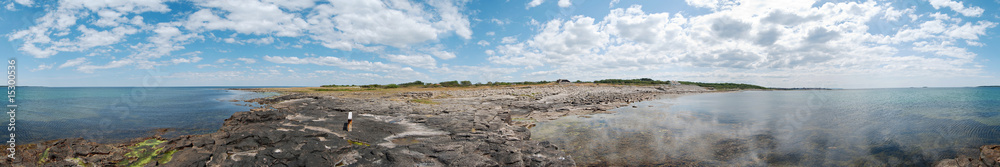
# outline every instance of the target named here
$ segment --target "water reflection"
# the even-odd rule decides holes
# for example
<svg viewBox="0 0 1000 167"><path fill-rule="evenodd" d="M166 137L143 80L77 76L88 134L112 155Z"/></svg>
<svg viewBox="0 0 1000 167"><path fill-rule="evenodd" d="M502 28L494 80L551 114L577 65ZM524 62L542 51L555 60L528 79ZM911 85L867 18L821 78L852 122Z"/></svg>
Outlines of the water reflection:
<svg viewBox="0 0 1000 167"><path fill-rule="evenodd" d="M783 165L808 166L926 166L939 159L955 157L959 154L978 155L976 147L989 143L1000 143L1000 127L969 119L966 113L989 117L996 116L996 111L970 110L956 111L954 103L921 104L938 98L932 95L900 97L898 92L874 90L855 92L847 91L814 91L750 92L694 95L671 99L636 103L637 108L628 107L617 109L618 113L597 115L590 117L568 117L541 123L532 130L533 140L543 140L552 142L573 156L579 164L593 166L616 165L667 165L696 166L711 165L740 166ZM961 119L929 117L927 113L940 114L925 107L937 108L939 112L963 113ZM999 109L996 107L980 106L970 108Z"/></svg>

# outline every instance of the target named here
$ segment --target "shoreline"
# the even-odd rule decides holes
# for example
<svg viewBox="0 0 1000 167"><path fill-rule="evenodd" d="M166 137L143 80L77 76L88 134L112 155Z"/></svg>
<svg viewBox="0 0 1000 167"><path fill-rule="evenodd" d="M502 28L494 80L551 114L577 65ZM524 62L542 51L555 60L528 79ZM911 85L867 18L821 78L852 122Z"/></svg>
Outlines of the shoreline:
<svg viewBox="0 0 1000 167"><path fill-rule="evenodd" d="M614 113L611 109L628 106L637 102L679 97L692 94L738 92L743 90L710 90L695 86L653 86L552 84L544 85L466 88L431 88L364 91L300 91L307 88L236 88L232 90L260 92L281 92L275 96L243 100L263 106L234 114L225 121L219 130L211 133L165 138L158 136L132 139L128 142L102 144L79 139L62 139L18 145L18 158L4 160L14 166L106 166L111 165L196 166L324 166L335 165L380 166L392 165L421 166L578 166L574 159L557 146L545 141L532 140L531 128L536 124L564 117ZM354 129L348 133L344 128L348 111L354 113ZM959 159L940 160L941 164L962 163Z"/></svg>
<svg viewBox="0 0 1000 167"><path fill-rule="evenodd" d="M153 137L134 139L130 142L101 144L78 139L59 139L18 146L19 158L5 160L14 166L56 165L158 165L181 166L201 165L216 166L327 165L395 165L462 166L500 165L509 166L572 166L576 163L556 146L547 142L531 140L529 128L538 122L552 120L560 117L601 113L636 102L662 98L668 95L714 92L700 87L684 85L676 86L566 85L555 84L523 86L448 89L433 88L378 91L322 92L307 93L281 90L299 88L278 88L236 89L250 91L285 92L277 96L247 100L265 106L233 114L217 132L171 138ZM354 131L348 132L343 129L347 112L354 112Z"/></svg>

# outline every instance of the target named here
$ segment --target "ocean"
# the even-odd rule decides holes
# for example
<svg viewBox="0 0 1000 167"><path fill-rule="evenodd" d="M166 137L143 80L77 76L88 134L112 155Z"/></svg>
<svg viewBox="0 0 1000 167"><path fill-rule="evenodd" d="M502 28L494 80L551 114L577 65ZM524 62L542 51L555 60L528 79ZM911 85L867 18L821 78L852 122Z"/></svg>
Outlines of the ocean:
<svg viewBox="0 0 1000 167"><path fill-rule="evenodd" d="M753 91L697 94L635 103L631 106L615 109L616 113L563 118L541 123L531 129L532 139L551 142L570 154L579 165L612 165L753 166L927 166L939 160L964 155L978 157L978 147L987 144L1000 144L1000 88L985 88L913 88L791 91Z"/></svg>
<svg viewBox="0 0 1000 167"><path fill-rule="evenodd" d="M274 95L273 93L259 93L227 89L222 87L17 87L15 102L17 106L14 124L17 144L65 138L82 138L96 142L105 143L127 141L136 138L154 136L156 130L166 128L170 129L161 136L172 137L183 135L211 133L217 131L225 120L236 112L247 111L257 105L240 101L241 100ZM9 120L5 120L3 124L10 124ZM6 100L4 105L11 104Z"/></svg>

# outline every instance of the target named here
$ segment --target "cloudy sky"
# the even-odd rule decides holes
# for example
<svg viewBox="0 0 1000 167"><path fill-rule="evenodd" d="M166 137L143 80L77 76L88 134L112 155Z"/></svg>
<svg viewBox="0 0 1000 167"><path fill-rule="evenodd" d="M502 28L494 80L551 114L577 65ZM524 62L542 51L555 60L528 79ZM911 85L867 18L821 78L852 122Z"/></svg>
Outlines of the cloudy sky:
<svg viewBox="0 0 1000 167"><path fill-rule="evenodd" d="M737 1L721 0L655 1L535 0L484 1L332 0L197 0L193 1L151 0L66 0L54 1L0 0L0 38L8 44L0 45L0 55L17 59L19 85L62 86L312 86L327 84L401 83L416 80L435 82L451 80L470 80L474 82L571 79L644 78L714 82L741 82L776 87L817 87L862 88L928 86L967 86L1000 84L1000 35L996 25L1000 22L1000 1L905 0L899 1L822 1L800 0Z"/></svg>

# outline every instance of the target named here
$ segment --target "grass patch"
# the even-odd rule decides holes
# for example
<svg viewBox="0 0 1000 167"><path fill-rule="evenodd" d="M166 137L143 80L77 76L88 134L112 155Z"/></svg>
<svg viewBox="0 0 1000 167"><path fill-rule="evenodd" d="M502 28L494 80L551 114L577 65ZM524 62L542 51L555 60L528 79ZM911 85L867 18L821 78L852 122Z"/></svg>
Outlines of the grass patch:
<svg viewBox="0 0 1000 167"><path fill-rule="evenodd" d="M40 155L40 157L38 161L38 164L43 164L48 161L49 151L52 148L46 148L44 152Z"/></svg>
<svg viewBox="0 0 1000 167"><path fill-rule="evenodd" d="M126 153L125 155L128 159L118 162L115 166L120 166L139 167L143 166L154 160L155 160L161 164L169 162L172 158L172 155L178 150L174 150L164 151L164 147L156 147L167 141L164 140L152 139L148 139L129 147L130 152Z"/></svg>
<svg viewBox="0 0 1000 167"><path fill-rule="evenodd" d="M412 99L408 101L412 102L426 104L441 104L438 102L436 102L429 99Z"/></svg>
<svg viewBox="0 0 1000 167"><path fill-rule="evenodd" d="M348 139L347 141L352 144L358 145L361 146L370 146L369 144L357 141L350 140Z"/></svg>

